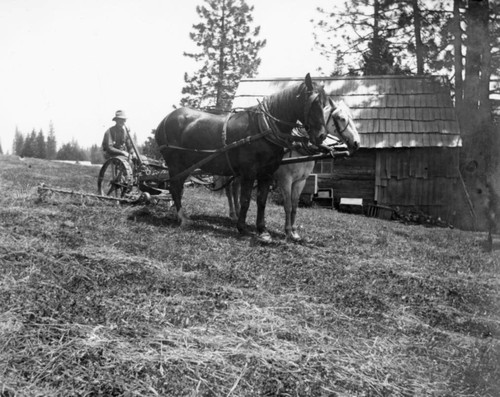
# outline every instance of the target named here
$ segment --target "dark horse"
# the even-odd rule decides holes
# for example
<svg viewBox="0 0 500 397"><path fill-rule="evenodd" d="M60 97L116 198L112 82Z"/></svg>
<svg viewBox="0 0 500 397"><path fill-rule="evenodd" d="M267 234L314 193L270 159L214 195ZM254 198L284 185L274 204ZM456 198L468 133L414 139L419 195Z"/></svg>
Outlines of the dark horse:
<svg viewBox="0 0 500 397"><path fill-rule="evenodd" d="M320 144L326 136L323 108L326 102L326 96L323 89L311 80L308 73L304 81L288 86L282 90L267 97L258 105L228 114L215 114L189 108L176 109L160 122L156 132L155 138L168 167L170 175L170 191L177 210L177 215L183 226L189 223L189 219L183 211L181 202L184 183L190 172L197 168L215 175L236 175L241 177L241 206L237 226L240 233L246 233L246 218L254 183L257 179L257 218L256 223L258 238L268 243L271 238L265 227L265 209L269 188L272 183L273 174L277 169L284 154L284 148L290 146L293 140L291 132L299 120L308 131L308 138L314 144Z"/></svg>

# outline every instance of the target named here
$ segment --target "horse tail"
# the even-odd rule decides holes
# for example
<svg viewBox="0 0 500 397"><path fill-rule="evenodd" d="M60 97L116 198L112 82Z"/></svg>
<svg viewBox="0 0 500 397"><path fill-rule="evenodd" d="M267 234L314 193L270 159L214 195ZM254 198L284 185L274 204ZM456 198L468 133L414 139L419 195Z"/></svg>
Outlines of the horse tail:
<svg viewBox="0 0 500 397"><path fill-rule="evenodd" d="M168 141L167 139L166 128L166 123L168 116L166 116L159 124L155 131L155 140L159 148L159 150L165 160L167 159L167 154L166 149Z"/></svg>

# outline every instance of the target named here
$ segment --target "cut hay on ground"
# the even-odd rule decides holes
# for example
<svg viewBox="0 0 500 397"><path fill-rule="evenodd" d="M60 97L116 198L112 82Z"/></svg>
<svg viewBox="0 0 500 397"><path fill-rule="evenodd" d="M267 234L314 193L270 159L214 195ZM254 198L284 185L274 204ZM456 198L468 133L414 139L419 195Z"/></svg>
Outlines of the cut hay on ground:
<svg viewBox="0 0 500 397"><path fill-rule="evenodd" d="M173 214L164 204L152 207L115 205L54 196L39 200L35 187L42 182L95 193L97 169L27 159L23 162L0 155L0 270L0 395L5 396L444 396L498 396L500 377L499 251L485 253L482 247L485 234L405 225L318 208L302 208L297 216L306 240L303 244L286 243L283 231L283 208L269 203L268 224L276 243L266 246L239 237L227 214L225 198L201 188L187 188L186 206L195 223L189 229L179 228Z"/></svg>

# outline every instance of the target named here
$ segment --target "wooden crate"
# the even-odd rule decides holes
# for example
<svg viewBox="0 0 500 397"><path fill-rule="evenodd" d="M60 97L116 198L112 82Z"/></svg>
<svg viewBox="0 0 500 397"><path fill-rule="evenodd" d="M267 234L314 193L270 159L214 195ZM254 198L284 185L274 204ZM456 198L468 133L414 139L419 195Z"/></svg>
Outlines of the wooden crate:
<svg viewBox="0 0 500 397"><path fill-rule="evenodd" d="M367 216L370 217L376 217L381 219L390 220L393 218L394 211L391 207L379 205L371 204L367 206Z"/></svg>

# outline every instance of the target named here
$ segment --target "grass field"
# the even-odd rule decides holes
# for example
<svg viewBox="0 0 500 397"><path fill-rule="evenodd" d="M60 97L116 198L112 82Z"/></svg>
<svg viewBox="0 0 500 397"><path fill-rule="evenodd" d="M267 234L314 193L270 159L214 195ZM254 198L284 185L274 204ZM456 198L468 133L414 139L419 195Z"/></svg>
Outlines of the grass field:
<svg viewBox="0 0 500 397"><path fill-rule="evenodd" d="M36 188L41 183L95 193L98 168L0 156L0 396L482 396L500 396L500 250L487 253L482 249L486 234L407 225L317 208L300 208L298 218L304 242L298 245L284 241L282 207L269 203L266 222L276 242L267 246L240 237L227 216L225 197L198 187L186 188L185 206L195 222L190 229L179 228L174 215L164 204L155 206L121 206L73 196L53 196L40 200ZM255 206L252 202L248 223L255 221Z"/></svg>

